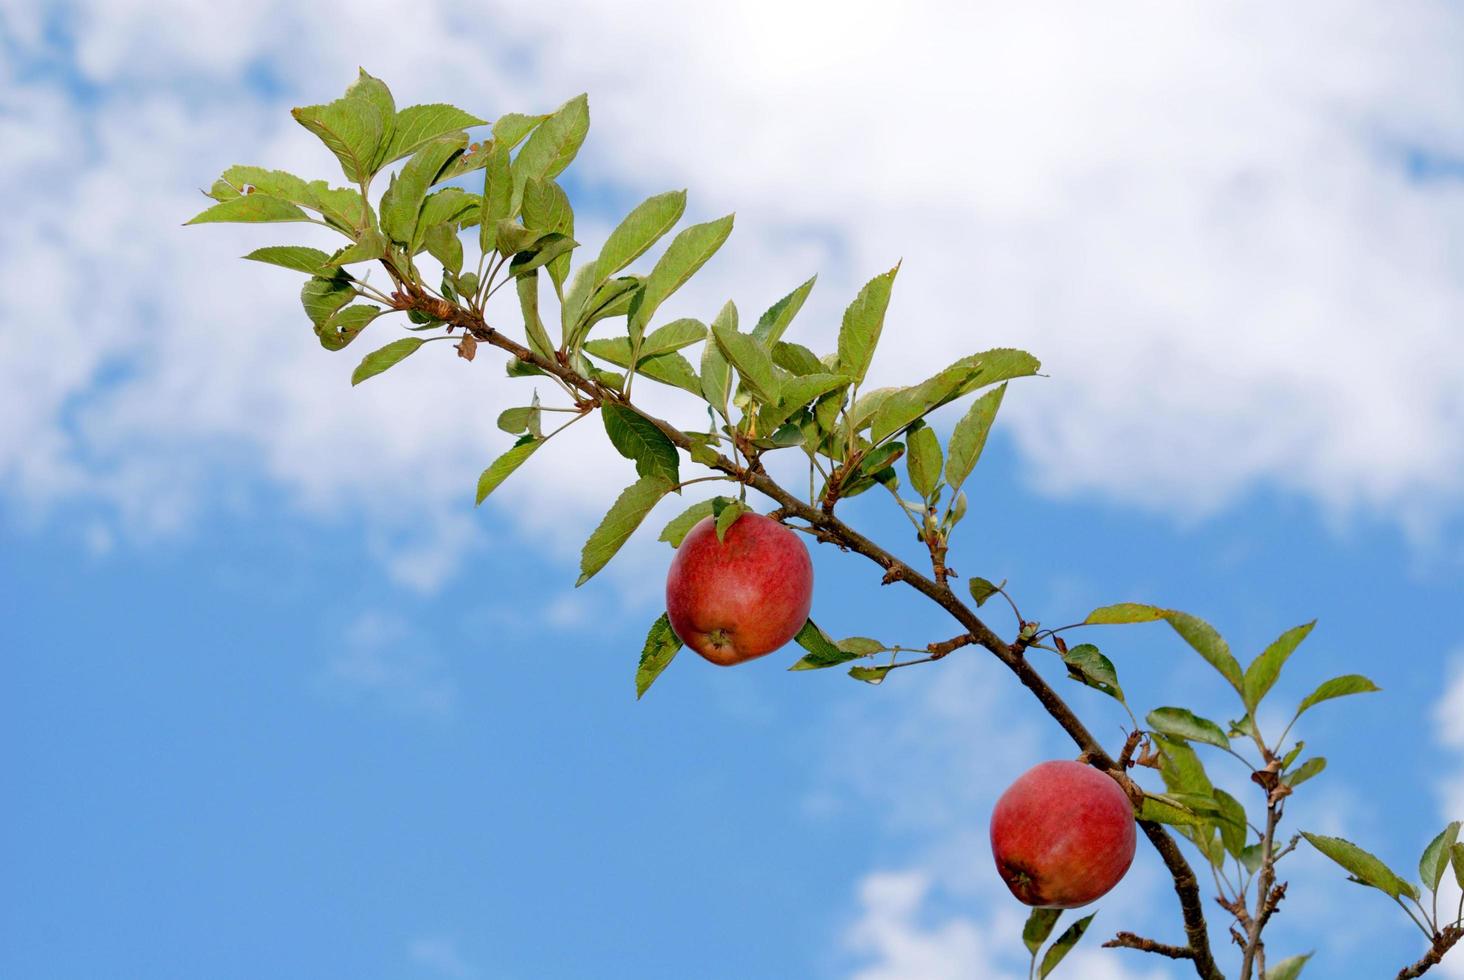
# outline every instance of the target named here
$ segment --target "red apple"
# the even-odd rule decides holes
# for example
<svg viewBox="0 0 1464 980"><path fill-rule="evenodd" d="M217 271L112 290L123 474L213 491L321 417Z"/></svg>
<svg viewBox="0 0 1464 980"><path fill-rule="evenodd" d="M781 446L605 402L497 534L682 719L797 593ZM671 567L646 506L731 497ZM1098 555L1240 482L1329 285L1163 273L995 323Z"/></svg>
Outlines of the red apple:
<svg viewBox="0 0 1464 980"><path fill-rule="evenodd" d="M991 844L999 873L1017 899L1033 907L1071 909L1091 903L1112 889L1129 869L1136 849L1136 826L1131 801L1111 776L1075 761L1048 761L1035 766L1014 782L996 803L991 822Z"/></svg>
<svg viewBox="0 0 1464 980"><path fill-rule="evenodd" d="M812 598L812 565L806 548L793 531L764 516L747 511L727 527L722 542L717 539L714 518L708 517L696 524L685 537L670 566L666 587L666 607L671 625L678 638L710 662L727 667L770 653L790 641L807 620Z"/></svg>

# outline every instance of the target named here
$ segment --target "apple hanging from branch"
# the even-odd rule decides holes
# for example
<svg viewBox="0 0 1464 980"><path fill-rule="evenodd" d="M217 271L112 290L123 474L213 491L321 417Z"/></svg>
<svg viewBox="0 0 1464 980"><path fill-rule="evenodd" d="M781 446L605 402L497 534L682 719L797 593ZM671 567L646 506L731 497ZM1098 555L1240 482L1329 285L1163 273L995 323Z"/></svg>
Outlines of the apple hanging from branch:
<svg viewBox="0 0 1464 980"><path fill-rule="evenodd" d="M716 518L706 516L686 535L670 565L666 587L666 609L673 630L685 644L711 663L724 666L735 665L771 653L792 640L807 620L812 601L813 575L809 553L796 534L774 520L749 511L740 513L719 537Z"/></svg>
<svg viewBox="0 0 1464 980"><path fill-rule="evenodd" d="M1057 759L1037 765L1018 778L997 801L991 820L991 844L999 873L1016 898L1029 906L1069 910L1091 903L1110 891L1123 877L1135 857L1136 835L1133 804L1113 778L1085 764Z"/></svg>

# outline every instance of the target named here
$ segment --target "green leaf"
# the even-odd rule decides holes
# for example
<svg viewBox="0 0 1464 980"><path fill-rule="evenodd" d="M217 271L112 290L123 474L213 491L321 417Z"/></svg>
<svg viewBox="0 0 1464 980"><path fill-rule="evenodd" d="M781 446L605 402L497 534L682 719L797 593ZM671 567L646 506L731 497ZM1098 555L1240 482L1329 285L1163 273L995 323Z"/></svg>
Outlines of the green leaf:
<svg viewBox="0 0 1464 980"><path fill-rule="evenodd" d="M1326 757L1313 757L1308 759L1295 769L1282 777L1283 781L1289 786L1294 788L1322 772L1326 766Z"/></svg>
<svg viewBox="0 0 1464 980"><path fill-rule="evenodd" d="M1085 625L1142 623L1164 619L1194 649L1222 674L1238 692L1242 692L1244 681L1241 669L1224 640L1211 625L1186 613L1138 603L1122 603L1095 609L1084 621Z"/></svg>
<svg viewBox="0 0 1464 980"><path fill-rule="evenodd" d="M1167 789L1174 793L1185 793L1212 796L1214 787L1197 754L1190 744L1180 739L1161 735L1155 735L1155 742L1161 753L1160 772Z"/></svg>
<svg viewBox="0 0 1464 980"><path fill-rule="evenodd" d="M1458 840L1461 824L1458 820L1448 824L1444 829L1428 846L1421 857L1419 867L1422 884L1430 891L1436 891L1450 862L1452 849Z"/></svg>
<svg viewBox="0 0 1464 980"><path fill-rule="evenodd" d="M682 646L682 642L671 627L668 615L663 613L650 628L639 662L636 674L637 701L641 698L670 663Z"/></svg>
<svg viewBox="0 0 1464 980"><path fill-rule="evenodd" d="M1030 914L1023 928L1023 942L1034 957L1052 932L1062 913L1061 909L1035 908Z"/></svg>
<svg viewBox="0 0 1464 980"><path fill-rule="evenodd" d="M1000 587L987 579L979 577L971 577L968 582L968 588L978 608L982 606L987 600L1000 591Z"/></svg>
<svg viewBox="0 0 1464 980"><path fill-rule="evenodd" d="M894 280L900 268L898 264L893 269L870 280L863 288L844 313L838 340L838 367L840 372L849 376L856 387L864 380L882 331Z"/></svg>
<svg viewBox="0 0 1464 980"><path fill-rule="evenodd" d="M872 417L870 435L871 441L878 443L897 431L912 424L949 399L971 373L972 369L958 362L917 385L897 390L882 400Z"/></svg>
<svg viewBox="0 0 1464 980"><path fill-rule="evenodd" d="M542 356L552 360L554 356L554 348L540 317L538 301L538 278L536 273L516 278L515 284L520 303L521 312L525 323L526 338L531 349Z"/></svg>
<svg viewBox="0 0 1464 980"><path fill-rule="evenodd" d="M356 295L353 281L343 273L329 277L313 277L302 286L301 301L307 315L318 331L335 312L351 301Z"/></svg>
<svg viewBox="0 0 1464 980"><path fill-rule="evenodd" d="M1205 818L1176 802L1151 794L1146 795L1136 815L1137 820L1146 821L1181 827L1190 826L1195 827L1208 825Z"/></svg>
<svg viewBox="0 0 1464 980"><path fill-rule="evenodd" d="M906 467L912 486L923 499L930 500L937 495L944 464L944 459L939 441L933 429L923 424L917 427L912 427L907 437Z"/></svg>
<svg viewBox="0 0 1464 980"><path fill-rule="evenodd" d="M1243 693L1243 675L1239 664L1231 653L1227 644L1217 631L1206 622L1189 614L1169 609L1164 617L1175 631L1195 650L1230 682L1238 693Z"/></svg>
<svg viewBox="0 0 1464 980"><path fill-rule="evenodd" d="M187 221L186 225L216 222L238 222L243 223L309 221L309 216L298 207L284 200L261 193L254 193L228 200L214 205Z"/></svg>
<svg viewBox="0 0 1464 980"><path fill-rule="evenodd" d="M685 537L696 524L713 514L713 501L709 499L693 504L666 525L658 539L667 542L672 548L679 548Z"/></svg>
<svg viewBox="0 0 1464 980"><path fill-rule="evenodd" d="M1049 948L1043 958L1038 977L1046 978L1082 938L1096 914L1092 913L1069 926Z"/></svg>
<svg viewBox="0 0 1464 980"><path fill-rule="evenodd" d="M527 115L516 113L505 113L493 123L492 130L494 141L510 151L515 147L538 126L548 118L548 114Z"/></svg>
<svg viewBox="0 0 1464 980"><path fill-rule="evenodd" d="M1246 813L1241 803L1222 789L1216 788L1213 793L1219 811L1217 825L1225 850L1234 857L1239 858L1244 850L1248 827Z"/></svg>
<svg viewBox="0 0 1464 980"><path fill-rule="evenodd" d="M771 347L777 343L793 319L801 309L817 279L815 275L775 303L759 319L752 333L753 337L766 346Z"/></svg>
<svg viewBox="0 0 1464 980"><path fill-rule="evenodd" d="M1376 692L1382 690L1370 680L1362 675L1351 674L1337 677L1324 682L1311 694L1304 699L1299 706L1296 713L1298 717L1311 707L1324 701L1354 694Z"/></svg>
<svg viewBox="0 0 1464 980"><path fill-rule="evenodd" d="M1153 622L1164 618L1167 611L1161 608L1149 605L1134 603L1120 603L1095 609L1084 619L1083 625L1127 624Z"/></svg>
<svg viewBox="0 0 1464 980"><path fill-rule="evenodd" d="M576 336L584 336L594 324L604 319L628 315L633 303L643 287L643 278L634 275L614 278L596 289L590 298Z"/></svg>
<svg viewBox="0 0 1464 980"><path fill-rule="evenodd" d="M510 263L510 273L515 276L524 276L541 267L550 266L557 260L568 255L579 244L574 239L559 233L549 233L538 237L531 250L519 252ZM500 242L502 239L502 228L500 228ZM555 277L551 268L551 278Z"/></svg>
<svg viewBox="0 0 1464 980"><path fill-rule="evenodd" d="M394 115L387 115L382 104L370 98L354 96L348 93L347 97L328 104L292 109L292 116L303 126L317 136L338 159L348 180L358 183L369 181L373 174L376 155L390 124L394 123Z"/></svg>
<svg viewBox="0 0 1464 980"><path fill-rule="evenodd" d="M999 348L971 355L961 361L974 369L961 386L947 398L947 402L977 389L1013 379L1036 375L1041 366L1040 361L1028 352L1019 349Z"/></svg>
<svg viewBox="0 0 1464 980"><path fill-rule="evenodd" d="M671 352L640 359L637 373L663 383L681 388L700 397L702 393L701 384L689 362L679 353ZM628 368L631 361L630 340L624 337L588 341L584 348L587 353L604 359L615 365Z"/></svg>
<svg viewBox="0 0 1464 980"><path fill-rule="evenodd" d="M507 408L498 415L497 426L500 430L513 434L517 434L527 432L536 438L542 438L542 412L536 392L532 405Z"/></svg>
<svg viewBox="0 0 1464 980"><path fill-rule="evenodd" d="M968 497L964 491L957 491L946 516L942 519L941 526L943 530L949 533L951 529L963 519L967 512L968 506Z"/></svg>
<svg viewBox="0 0 1464 980"><path fill-rule="evenodd" d="M425 340L419 337L407 337L392 342L366 356L352 374L351 382L353 386L388 369L401 361L421 347Z"/></svg>
<svg viewBox="0 0 1464 980"><path fill-rule="evenodd" d="M1464 844L1455 844L1450 849L1452 857L1451 861L1457 883L1461 890L1464 890Z"/></svg>
<svg viewBox="0 0 1464 980"><path fill-rule="evenodd" d="M243 257L246 259L275 265L313 275L322 275L336 271L331 263L330 256L318 249L301 246L272 246L255 250Z"/></svg>
<svg viewBox="0 0 1464 980"><path fill-rule="evenodd" d="M317 208L325 219L340 229L347 236L359 241L363 235L376 229L376 215L357 190L346 188L331 188L323 181L312 181L309 186L310 202L303 202L305 206Z"/></svg>
<svg viewBox="0 0 1464 980"><path fill-rule="evenodd" d="M1243 683L1243 698L1248 710L1253 714L1259 704L1274 684L1287 659L1312 630L1315 624L1315 619L1285 632L1254 660L1246 670Z"/></svg>
<svg viewBox="0 0 1464 980"><path fill-rule="evenodd" d="M855 636L836 641L836 646L846 654L851 654L856 657L866 657L891 649L881 641L869 637Z"/></svg>
<svg viewBox="0 0 1464 980"><path fill-rule="evenodd" d="M665 434L646 418L632 409L609 400L602 402L601 413L605 428L612 444L621 455L635 462L637 474L642 477L657 475L672 484L679 484L679 458L675 446Z"/></svg>
<svg viewBox="0 0 1464 980"><path fill-rule="evenodd" d="M345 98L361 99L373 105L382 115L386 121L384 133L384 137L389 137L394 126L394 119L396 108L393 97L387 85L381 80L370 75L362 68L358 68L358 77L349 85L345 94Z"/></svg>
<svg viewBox="0 0 1464 980"><path fill-rule="evenodd" d="M312 183L288 172L247 165L234 165L221 175L221 181L235 193L218 200L232 199L251 192L260 193L297 204L309 206L316 203L316 192L311 188L326 186L324 181Z"/></svg>
<svg viewBox="0 0 1464 980"><path fill-rule="evenodd" d="M513 202L510 213L517 212L528 178L554 178L564 171L576 155L586 136L590 122L587 96L582 94L567 101L534 128L527 141L512 163L513 187Z"/></svg>
<svg viewBox="0 0 1464 980"><path fill-rule="evenodd" d="M477 487L476 504L479 505L521 465L545 441L531 436L525 436L505 453L493 462L480 476Z"/></svg>
<svg viewBox="0 0 1464 980"><path fill-rule="evenodd" d="M675 351L703 340L708 336L708 327L697 319L684 318L673 321L658 328L645 337L641 344L640 355L642 359Z"/></svg>
<svg viewBox="0 0 1464 980"><path fill-rule="evenodd" d="M1255 739L1258 733L1253 720L1248 712L1239 721L1231 721L1227 734L1232 738L1242 737Z"/></svg>
<svg viewBox="0 0 1464 980"><path fill-rule="evenodd" d="M381 229L394 241L409 246L415 241L419 215L428 191L445 165L464 148L467 141L466 134L457 133L435 138L425 143L402 168L383 195L380 206Z"/></svg>
<svg viewBox="0 0 1464 980"><path fill-rule="evenodd" d="M812 401L830 392L846 387L850 381L842 375L819 373L781 379L778 400L775 404L765 405L759 413L759 430L764 431L774 429Z"/></svg>
<svg viewBox="0 0 1464 980"><path fill-rule="evenodd" d="M442 264L444 271L455 277L461 273L463 262L463 249L455 224L439 223L427 227L422 234L422 241L427 251Z"/></svg>
<svg viewBox="0 0 1464 980"><path fill-rule="evenodd" d="M857 431L868 427L874 415L882 405L885 400L902 389L895 387L881 387L861 393L850 408L849 413L849 421L853 428Z"/></svg>
<svg viewBox="0 0 1464 980"><path fill-rule="evenodd" d="M781 386L767 349L750 336L737 331L735 325L735 307L731 315L719 315L712 326L712 334L716 345L729 363L736 368L743 384L764 404L776 403L780 394Z"/></svg>
<svg viewBox="0 0 1464 980"><path fill-rule="evenodd" d="M724 542L726 533L730 528L748 509L742 502L723 498L719 498L713 502L715 521L715 533L719 543Z"/></svg>
<svg viewBox="0 0 1464 980"><path fill-rule="evenodd" d="M781 341L772 344L772 356L775 364L795 375L802 376L828 373L824 364L813 352L799 344Z"/></svg>
<svg viewBox="0 0 1464 980"><path fill-rule="evenodd" d="M643 292L638 305L631 312L630 332L633 339L640 337L657 308L711 258L730 235L735 217L730 214L718 219L688 227L677 234L645 279Z"/></svg>
<svg viewBox="0 0 1464 980"><path fill-rule="evenodd" d="M887 666L869 667L859 666L851 667L848 672L849 677L874 685L878 685L882 683L891 668Z"/></svg>
<svg viewBox="0 0 1464 980"><path fill-rule="evenodd" d="M1301 975L1303 967L1313 954L1309 953L1303 955L1293 956L1268 967L1262 980L1296 980Z"/></svg>
<svg viewBox="0 0 1464 980"><path fill-rule="evenodd" d="M997 349L967 356L956 362L917 385L897 390L881 403L872 420L871 437L876 442L966 393L983 386L1035 373L1041 364L1027 352L1009 349Z"/></svg>
<svg viewBox="0 0 1464 980"><path fill-rule="evenodd" d="M484 188L481 200L479 238L480 251L486 254L498 248L497 235L499 224L511 218L513 205L513 177L511 171L509 148L496 140L485 160Z"/></svg>
<svg viewBox="0 0 1464 980"><path fill-rule="evenodd" d="M614 556L657 503L672 489L672 483L660 474L646 475L622 492L587 541L581 554L581 573L575 587L583 584L596 574Z"/></svg>
<svg viewBox="0 0 1464 980"><path fill-rule="evenodd" d="M789 668L793 671L815 671L822 668L833 667L870 656L890 648L867 636L852 636L835 643L809 620L793 639L809 653Z"/></svg>
<svg viewBox="0 0 1464 980"><path fill-rule="evenodd" d="M562 234L571 240L574 232L574 215L566 193L556 182L550 179L530 178L525 187L523 202L523 216L525 224L529 227ZM567 250L547 259L546 264L557 291L562 290L563 282L569 270L569 259Z"/></svg>
<svg viewBox="0 0 1464 980"><path fill-rule="evenodd" d="M708 343L704 347L700 363L700 384L702 396L724 419L728 419L728 403L731 392L731 366L716 343ZM729 302L719 315L719 319L723 319L730 309L735 317L735 307Z"/></svg>
<svg viewBox="0 0 1464 980"><path fill-rule="evenodd" d="M435 138L471 127L485 125L485 121L451 105L441 104L413 105L396 112L393 131L390 139L383 144L375 162L375 169L417 152L421 147Z"/></svg>
<svg viewBox="0 0 1464 980"><path fill-rule="evenodd" d="M1198 716L1186 709L1174 707L1160 707L1150 712L1146 719L1151 728L1164 734L1212 745L1225 749L1229 749L1229 739L1219 725L1205 718Z"/></svg>
<svg viewBox="0 0 1464 980"><path fill-rule="evenodd" d="M418 228L423 229L439 223L456 223L465 219L473 212L479 212L481 208L481 200L479 196L455 187L446 187L427 195L423 202L419 215Z"/></svg>
<svg viewBox="0 0 1464 980"><path fill-rule="evenodd" d="M841 664L859 658L863 654L849 653L842 649L824 634L810 618L795 636L794 641L808 653L790 668L790 670L818 669Z"/></svg>
<svg viewBox="0 0 1464 980"><path fill-rule="evenodd" d="M974 401L967 413L957 422L949 442L949 454L946 466L946 480L953 489L959 488L969 476L981 455L1007 387L1005 383Z"/></svg>
<svg viewBox="0 0 1464 980"><path fill-rule="evenodd" d="M878 482L892 487L898 484L898 479L893 469L893 464L904 454L905 448L903 443L895 442L886 444L871 451L859 464L852 474L842 482L841 495L846 498L855 496L869 489Z"/></svg>
<svg viewBox="0 0 1464 980"><path fill-rule="evenodd" d="M221 177L213 183L209 190L203 193L216 201L225 201L234 199L241 196L241 192Z"/></svg>
<svg viewBox="0 0 1464 980"><path fill-rule="evenodd" d="M1286 754L1282 759L1281 764L1282 771L1289 769L1292 764L1300 754L1303 749L1305 744L1304 740L1299 740L1295 744Z"/></svg>
<svg viewBox="0 0 1464 980"><path fill-rule="evenodd" d="M338 310L316 331L321 344L326 350L336 351L345 347L371 322L384 312L381 308L364 304L358 304Z"/></svg>
<svg viewBox="0 0 1464 980"><path fill-rule="evenodd" d="M342 265L365 261L373 261L382 257L386 253L387 243L384 236L374 228L362 233L354 243L338 252L331 260L334 265Z"/></svg>
<svg viewBox="0 0 1464 980"><path fill-rule="evenodd" d="M1395 899L1407 895L1416 899L1418 895L1417 888L1402 879L1378 858L1345 839L1303 832L1302 836L1317 849L1347 870L1354 881L1379 889Z"/></svg>
<svg viewBox="0 0 1464 980"><path fill-rule="evenodd" d="M595 263L593 285L598 285L633 262L648 250L678 222L684 213L686 204L686 190L667 192L650 197L632 209L607 238Z"/></svg>
<svg viewBox="0 0 1464 980"><path fill-rule="evenodd" d="M1163 795L1166 800L1177 803L1199 814L1209 817L1214 817L1220 814L1221 806L1214 795L1205 795L1193 793L1169 792Z"/></svg>
<svg viewBox="0 0 1464 980"><path fill-rule="evenodd" d="M1069 676L1088 686L1101 691L1121 702L1124 702L1124 694L1119 684L1114 665L1097 647L1091 644L1079 644L1060 654L1069 671Z"/></svg>

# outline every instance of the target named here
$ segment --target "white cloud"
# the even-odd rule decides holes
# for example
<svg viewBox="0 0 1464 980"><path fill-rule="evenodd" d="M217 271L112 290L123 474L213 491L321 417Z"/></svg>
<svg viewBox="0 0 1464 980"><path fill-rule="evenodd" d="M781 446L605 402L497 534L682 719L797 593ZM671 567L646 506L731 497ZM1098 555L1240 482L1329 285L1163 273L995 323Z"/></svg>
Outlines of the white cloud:
<svg viewBox="0 0 1464 980"><path fill-rule="evenodd" d="M1435 717L1438 739L1441 745L1461 754L1455 773L1439 787L1444 802L1442 809L1446 819L1464 819L1464 669L1455 668L1451 682L1435 708Z"/></svg>
<svg viewBox="0 0 1464 980"><path fill-rule="evenodd" d="M467 505L475 472L505 446L491 419L523 395L500 378L495 357L470 367L424 356L355 391L344 383L357 352L334 357L311 347L288 274L235 261L249 247L297 236L298 229L177 228L203 201L191 191L231 162L268 162L315 173L331 161L282 111L287 103L329 98L364 61L408 102L449 98L481 112L545 108L578 89L591 90L596 125L577 171L586 185L623 196L688 185L697 217L737 208L738 233L702 281L673 309L706 317L729 294L751 315L817 268L824 274L799 330L827 348L838 312L862 279L905 257L877 381L913 380L942 359L991 345L1023 344L1043 357L1053 378L1021 385L1003 410L1033 480L1054 493L1095 491L1183 515L1203 514L1260 485L1302 494L1340 515L1361 507L1415 529L1458 515L1464 478L1463 183L1410 176L1410 158L1464 159L1456 121L1464 107L1463 12L1431 3L1184 6L1137 2L1120 15L1076 3L1053 6L817 4L535 4L497 10L488 27L475 5L420 2L411 32L395 30L385 4L315 5L307 17L277 2L234 6L227 31L196 5L108 2L67 7L72 48L47 39L36 4L22 4L8 30L19 55L74 71L100 94L78 102L54 70L22 75L16 63L0 68L0 189L10 209L0 261L0 488L16 511L42 518L61 500L98 506L132 538L181 531L260 471L306 513L366 519L390 571L404 584L430 589L485 542ZM596 476L613 458L586 425L525 467L497 504L568 556L621 477ZM287 93L261 97L255 78Z"/></svg>
<svg viewBox="0 0 1464 980"><path fill-rule="evenodd" d="M432 975L457 980L470 980L482 974L463 956L452 939L439 936L431 936L414 939L409 946L409 956L413 963L430 971Z"/></svg>
<svg viewBox="0 0 1464 980"><path fill-rule="evenodd" d="M317 681L322 691L330 696L351 701L367 700L409 714L444 720L452 718L457 708L458 687L439 654L416 636L410 626L400 618L375 612L369 612L359 616L346 627L341 644L332 651Z"/></svg>
<svg viewBox="0 0 1464 980"><path fill-rule="evenodd" d="M1014 980L1027 975L1026 952L1020 940L1025 914L1007 906L982 919L966 915L931 916L927 905L934 882L928 874L918 871L871 873L859 885L860 916L844 937L850 950L871 960L850 974L850 980L964 980L975 976L988 980ZM1138 957L1142 954L1095 949L1101 940L1102 921L1096 918L1084 940L1064 961L1056 975L1095 980L1160 980L1177 975L1146 963L1140 972L1126 968L1124 957ZM1069 924L1090 911L1066 912L1054 937Z"/></svg>

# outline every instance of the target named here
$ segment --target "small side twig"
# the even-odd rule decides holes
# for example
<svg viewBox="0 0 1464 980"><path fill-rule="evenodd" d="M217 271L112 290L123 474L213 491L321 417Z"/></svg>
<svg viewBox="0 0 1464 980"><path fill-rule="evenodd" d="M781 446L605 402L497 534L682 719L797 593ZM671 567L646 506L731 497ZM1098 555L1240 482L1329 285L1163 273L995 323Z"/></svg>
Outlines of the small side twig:
<svg viewBox="0 0 1464 980"><path fill-rule="evenodd" d="M1103 948L1127 948L1155 954L1174 959L1194 959L1195 953L1192 948L1163 943L1137 935L1131 932L1121 931L1112 939L1102 944Z"/></svg>

